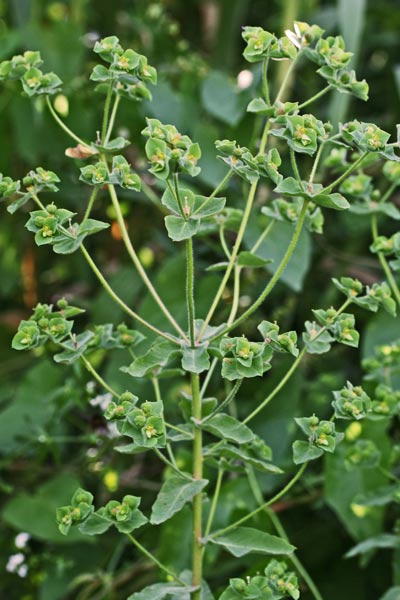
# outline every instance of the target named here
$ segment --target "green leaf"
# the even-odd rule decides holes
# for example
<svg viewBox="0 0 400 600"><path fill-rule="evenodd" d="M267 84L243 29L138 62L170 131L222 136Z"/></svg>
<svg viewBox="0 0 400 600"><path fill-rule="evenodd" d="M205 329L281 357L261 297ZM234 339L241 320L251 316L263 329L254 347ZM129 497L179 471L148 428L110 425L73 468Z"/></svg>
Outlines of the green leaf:
<svg viewBox="0 0 400 600"><path fill-rule="evenodd" d="M238 265L244 267L254 267L252 268L262 267L267 264L274 262L270 259L265 259L258 256L249 251L241 251L238 256Z"/></svg>
<svg viewBox="0 0 400 600"><path fill-rule="evenodd" d="M179 476L175 475L167 479L167 480L162 486L160 491L153 506L150 521L153 524L158 524L167 520L182 509L184 505L188 502L208 484L208 480L203 479L191 481Z"/></svg>
<svg viewBox="0 0 400 600"><path fill-rule="evenodd" d="M173 357L178 355L180 353L172 343L165 341L159 341L163 338L159 338L144 355L137 358L127 367L121 367L121 371L122 371L134 377L153 376L159 372Z"/></svg>
<svg viewBox="0 0 400 600"><path fill-rule="evenodd" d="M369 552L372 550L383 548L400 548L400 537L396 535L383 533L373 537L367 539L361 542L352 548L346 553L345 558L351 558L355 556Z"/></svg>
<svg viewBox="0 0 400 600"><path fill-rule="evenodd" d="M186 371L194 373L201 373L204 371L209 369L210 365L210 361L207 349L208 344L205 343L200 345L193 348L185 345L183 348L182 359L182 368Z"/></svg>
<svg viewBox="0 0 400 600"><path fill-rule="evenodd" d="M200 226L200 221L191 219L186 220L181 217L173 215L169 215L165 217L165 224L167 229L168 235L173 241L181 241L189 239L195 235L198 231Z"/></svg>
<svg viewBox="0 0 400 600"><path fill-rule="evenodd" d="M323 450L319 448L304 441L295 441L292 446L293 450L293 460L296 465L301 464L318 458L323 455Z"/></svg>
<svg viewBox="0 0 400 600"><path fill-rule="evenodd" d="M113 524L111 520L103 516L97 512L90 515L78 528L80 532L86 535L98 535L103 533L107 531Z"/></svg>
<svg viewBox="0 0 400 600"><path fill-rule="evenodd" d="M108 142L105 146L93 143L93 146L101 152L103 153L107 153L111 154L118 153L125 148L130 145L130 141L120 136Z"/></svg>
<svg viewBox="0 0 400 600"><path fill-rule="evenodd" d="M312 197L312 201L316 204L320 206L337 210L344 210L350 207L349 203L344 196L338 193L334 193L330 194L319 194Z"/></svg>
<svg viewBox="0 0 400 600"><path fill-rule="evenodd" d="M249 443L254 439L255 435L250 428L230 415L219 413L214 416L203 424L202 428L217 436L240 444Z"/></svg>
<svg viewBox="0 0 400 600"><path fill-rule="evenodd" d="M59 363L70 364L75 361L79 359L81 355L85 352L91 339L94 337L94 333L91 331L86 331L76 336L73 340L69 340L63 343L63 347L66 348L63 352L57 354L53 357L55 362Z"/></svg>
<svg viewBox="0 0 400 600"><path fill-rule="evenodd" d="M214 544L220 545L236 557L241 557L250 553L279 555L281 554L286 555L291 554L296 548L284 540L280 538L252 528L242 527L238 527L233 531L208 540Z"/></svg>
<svg viewBox="0 0 400 600"><path fill-rule="evenodd" d="M211 71L203 81L201 94L204 108L213 116L226 124L234 126L238 124L246 111L247 99L247 95L241 94L236 85L234 85L230 77L223 73L218 71Z"/></svg>
<svg viewBox="0 0 400 600"><path fill-rule="evenodd" d="M153 584L147 587L143 590L130 595L127 600L163 600L167 598L178 598L183 595L189 598L190 592L195 590L195 587L178 586L174 583L156 583L158 584ZM186 600L186 598L181 599Z"/></svg>
<svg viewBox="0 0 400 600"><path fill-rule="evenodd" d="M211 198L199 195L195 195L195 208L194 212L190 216L193 218L204 218L209 217L216 214L220 212L225 208L226 198L220 197L215 197Z"/></svg>
<svg viewBox="0 0 400 600"><path fill-rule="evenodd" d="M400 597L400 586L396 586L389 589L380 599L381 600L398 600Z"/></svg>

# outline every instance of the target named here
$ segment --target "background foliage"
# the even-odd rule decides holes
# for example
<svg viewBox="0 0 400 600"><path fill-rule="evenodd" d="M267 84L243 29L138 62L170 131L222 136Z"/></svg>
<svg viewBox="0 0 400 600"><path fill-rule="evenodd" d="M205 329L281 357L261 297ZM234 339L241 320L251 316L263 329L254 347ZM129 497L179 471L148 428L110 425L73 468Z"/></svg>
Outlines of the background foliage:
<svg viewBox="0 0 400 600"><path fill-rule="evenodd" d="M56 531L54 508L65 503L80 484L106 502L112 492L143 495L143 510L153 502L162 465L147 457L133 461L112 451L113 437L101 415L102 392L82 368L55 365L50 356L19 355L9 348L19 321L27 317L38 300L51 303L61 296L77 297L93 323L122 321L122 316L100 289L79 256L57 257L45 248L33 249L33 238L23 227L25 214L10 215L3 210L0 225L0 404L0 445L2 506L0 595L10 599L121 598L155 580L154 567L111 534L99 545L75 532L65 539ZM62 107L72 128L92 140L101 120L101 103L93 104L87 80L94 60L90 50L98 36L117 34L123 44L146 54L161 76L152 103L123 103L117 121L134 144L127 150L136 170L143 175L146 169L140 136L145 114L173 124L199 142L203 152L200 181L204 194L219 182L225 171L215 159L214 139L231 138L246 146L258 133L245 108L258 82L256 73L250 87L240 91L236 74L247 68L242 57L241 25L250 24L281 33L296 19L318 24L333 34L342 33L350 50L357 51L358 75L370 83L370 101L366 104L341 95L319 105L318 117L336 122L354 115L394 133L399 114L400 68L400 11L396 2L294 0L267 2L252 0L136 2L15 0L0 3L0 61L28 48L40 50L49 70L54 70L66 82ZM359 477L341 472L334 457L313 467L295 497L276 506L292 542L301 548L301 558L328 599L376 600L391 584L394 559L394 581L400 586L400 568L391 551L382 549L363 570L355 558L345 560L342 555L356 542L383 530L383 510L377 506L364 515L350 506L352 499L382 478L378 470ZM341 301L330 277L355 276L370 284L383 278L377 258L367 254L371 236L367 220L327 210L324 240L304 234L271 302L266 306L264 318L279 320L283 329L300 329L313 308ZM362 339L360 350L338 347L326 357L312 356L258 420L257 430L273 448L275 461L283 467L290 462L295 415L317 413L322 417L330 417L331 390L361 379L361 359L372 355L375 346L400 337L400 323L387 316L372 316L357 310ZM87 189L74 183L76 169L63 154L69 143L41 104L16 95L12 89L2 88L0 99L0 171L17 179L38 164L63 175L59 203L75 211L86 199ZM151 190L135 204L122 196L124 215L160 293L182 323L185 318L183 287L184 259L163 233L163 216L151 200ZM139 280L127 265L116 224L95 250L118 294L158 324L152 301L144 294ZM190 530L189 513L184 510L164 527L160 538L146 529L146 545L156 548L159 558L178 571L184 567ZM233 477L223 486L221 507L215 522L221 527L232 514L239 516L256 503ZM268 378L251 382L255 389L238 396L237 411L261 401L288 367L284 357ZM114 386L128 387L132 382L118 370L122 358L116 353L108 360L100 352L96 358L106 379ZM268 258L280 258L287 245L291 229L281 224L268 237ZM204 313L219 278L210 272L197 285L198 314ZM374 423L370 431L386 457L398 434ZM227 554L209 575L222 589L229 577L237 575ZM312 94L315 83L305 67L296 81L296 95L302 99ZM240 303L245 308L248 294L262 288L257 269L246 278ZM162 394L177 406L183 390L172 380L162 383ZM254 219L245 242L249 248L257 238L261 227ZM215 253L212 238L197 259L209 263ZM146 382L136 384L135 394L151 397L152 391ZM272 492L276 479L264 476L263 491ZM10 569L9 556L23 554L18 568ZM233 197L239 208L242 202L242 188L238 183ZM258 566L244 557L240 565L255 572ZM232 297L228 289L223 309L228 314ZM31 536L22 549L19 535L23 531ZM258 319L248 321L245 332L252 332ZM282 79L285 67L283 62L276 78ZM179 457L183 466L188 459L183 451ZM396 515L386 514L386 520L392 523Z"/></svg>

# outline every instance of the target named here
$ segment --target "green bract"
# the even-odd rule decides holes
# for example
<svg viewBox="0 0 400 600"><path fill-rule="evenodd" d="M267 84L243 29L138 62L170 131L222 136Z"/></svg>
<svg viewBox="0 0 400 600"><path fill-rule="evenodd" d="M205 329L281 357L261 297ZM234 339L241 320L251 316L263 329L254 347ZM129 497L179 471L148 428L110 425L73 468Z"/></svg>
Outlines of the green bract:
<svg viewBox="0 0 400 600"><path fill-rule="evenodd" d="M149 138L145 147L147 157L151 165L150 171L157 177L164 180L172 174L181 172L186 173L194 177L200 173L200 168L196 165L201 156L201 151L199 145L193 142L187 135L181 135L174 125L163 125L159 120L147 118L147 126L142 132L143 135Z"/></svg>
<svg viewBox="0 0 400 600"><path fill-rule="evenodd" d="M222 355L222 367L221 376L231 381L238 379L258 376L262 376L264 372L271 368L270 361L272 357L272 350L266 343L251 342L244 337L236 338L222 338L220 345L220 351Z"/></svg>
<svg viewBox="0 0 400 600"><path fill-rule="evenodd" d="M242 35L243 39L247 42L247 46L244 51L243 55L247 61L253 63L268 58L278 60L287 58L294 59L297 53L296 49L289 41L286 37L278 38L274 35L266 31L260 27L252 27L248 26L243 29Z"/></svg>
<svg viewBox="0 0 400 600"><path fill-rule="evenodd" d="M44 73L38 68L43 62L39 52L26 51L23 55L16 55L11 60L7 60L0 63L0 80L11 80L20 79L24 93L30 97L37 95L52 95L59 92L62 84L61 79L54 73Z"/></svg>
<svg viewBox="0 0 400 600"><path fill-rule="evenodd" d="M290 598L297 600L300 596L297 577L294 572L288 570L288 566L284 561L271 560L265 570L263 576L258 575L244 579L236 578L231 579L229 587L223 593L218 600L237 600L247 598L257 600L279 600L285 598Z"/></svg>
<svg viewBox="0 0 400 600"><path fill-rule="evenodd" d="M365 418L371 409L371 400L361 386L354 386L348 381L345 388L344 386L340 391L334 391L333 393L335 400L331 403L335 411L335 416L338 418L359 420Z"/></svg>
<svg viewBox="0 0 400 600"><path fill-rule="evenodd" d="M372 123L359 122L358 120L353 120L353 121L343 124L340 129L343 140L363 152L375 152L386 158L394 160L400 160L394 153L393 148L387 146L390 136L390 134L379 128L379 127Z"/></svg>
<svg viewBox="0 0 400 600"><path fill-rule="evenodd" d="M283 139L287 142L288 146L298 153L303 153L313 155L317 150L319 142L326 140L331 129L330 124L325 124L321 121L317 119L311 114L303 115L289 115L279 116L273 119L273 123L282 127L275 129L271 129L271 134L275 136Z"/></svg>
<svg viewBox="0 0 400 600"><path fill-rule="evenodd" d="M348 470L359 468L367 469L376 467L380 463L381 453L372 440L358 440L346 450L345 465Z"/></svg>
<svg viewBox="0 0 400 600"><path fill-rule="evenodd" d="M133 100L139 101L144 99L151 100L151 94L146 84L149 83L156 84L157 80L157 74L156 69L148 64L147 58L131 49L124 50L119 43L119 39L115 36L109 36L95 43L94 50L105 62L109 63L108 67L101 65L96 65L93 70L91 75L91 79L99 84L96 89L102 92L107 92L110 86L115 94L126 97Z"/></svg>
<svg viewBox="0 0 400 600"><path fill-rule="evenodd" d="M133 445L141 448L164 447L166 443L166 436L163 415L163 404L160 402L150 402L146 401L139 406L135 406L127 413L124 421L118 421L118 428L121 434L128 436L133 440Z"/></svg>
<svg viewBox="0 0 400 600"><path fill-rule="evenodd" d="M293 459L296 464L301 464L322 456L324 452L333 453L337 444L343 440L345 434L336 432L334 423L330 421L320 421L314 414L311 418L296 418L295 421L308 438L308 442L300 441L293 442Z"/></svg>

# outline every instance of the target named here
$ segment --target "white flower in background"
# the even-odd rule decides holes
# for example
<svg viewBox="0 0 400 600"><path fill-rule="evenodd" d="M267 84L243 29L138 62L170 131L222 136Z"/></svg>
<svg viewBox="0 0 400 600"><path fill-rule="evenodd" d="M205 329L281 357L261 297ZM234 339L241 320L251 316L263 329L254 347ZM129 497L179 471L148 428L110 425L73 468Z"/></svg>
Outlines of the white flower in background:
<svg viewBox="0 0 400 600"><path fill-rule="evenodd" d="M25 559L25 555L22 553L16 553L18 554L11 555L9 556L8 561L6 566L6 570L11 573L13 573L24 563Z"/></svg>
<svg viewBox="0 0 400 600"><path fill-rule="evenodd" d="M20 549L24 548L30 538L29 534L25 532L20 532L15 538L15 546Z"/></svg>
<svg viewBox="0 0 400 600"><path fill-rule="evenodd" d="M237 84L240 90L247 89L252 83L254 78L253 74L250 70L246 69L241 71L240 71L237 77Z"/></svg>

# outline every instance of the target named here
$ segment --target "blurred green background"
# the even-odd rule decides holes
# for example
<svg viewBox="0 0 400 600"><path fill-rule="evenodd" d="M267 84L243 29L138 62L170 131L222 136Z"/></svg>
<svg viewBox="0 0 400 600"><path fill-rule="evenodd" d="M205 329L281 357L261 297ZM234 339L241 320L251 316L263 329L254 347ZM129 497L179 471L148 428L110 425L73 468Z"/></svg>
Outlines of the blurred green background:
<svg viewBox="0 0 400 600"><path fill-rule="evenodd" d="M89 1L0 0L0 60L29 49L40 50L47 70L53 70L64 80L63 98L58 100L70 127L85 139L94 140L101 123L103 97L95 95L88 77L96 61L91 49L98 38L115 33L124 45L145 54L160 76L151 103L122 103L115 126L132 141L126 155L151 189L134 200L121 194L123 210L140 256L155 279L160 294L182 320L185 308L180 286L185 259L164 234L162 214L148 196L158 191L146 173L141 132L146 114L171 123L200 143L203 154L198 185L205 194L220 180L226 169L215 159L214 140L227 137L245 145L257 136L258 123L245 110L260 81L256 69L249 88L238 88L238 74L249 67L242 57L241 26L258 25L282 35L295 19L316 23L332 34L343 34L349 49L357 53L352 66L370 83L370 100L367 104L339 95L317 106L317 117L337 123L349 117L372 121L395 135L400 105L400 8L398 0L325 0L243 0ZM112 534L98 544L76 534L63 539L56 530L53 508L66 503L78 483L92 490L101 501L114 492L143 495L145 508L153 501L162 466L149 457L132 459L112 452L113 440L100 414L101 392L78 366L68 368L52 363L51 352L40 357L11 351L10 343L18 324L38 301L51 302L64 295L88 310L81 323L121 322L122 316L100 289L79 255L55 256L46 247L36 248L31 235L23 226L27 218L23 211L12 216L3 209L0 220L0 479L2 519L0 525L0 596L8 600L121 599L157 578L154 568ZM282 507L282 518L304 561L328 599L375 600L392 584L392 554L384 550L364 570L354 560L343 560L343 553L357 540L382 530L382 511L361 519L348 509L352 497L369 483L341 479L333 461L312 471L295 505ZM323 239L303 235L296 256L263 316L300 331L311 310L338 301L329 278L350 275L369 283L382 279L377 260L367 253L370 242L369 223L352 215L327 215ZM257 424L281 465L288 465L295 415L315 411L329 417L330 391L343 385L347 378L356 383L361 378L360 358L371 354L375 344L400 337L400 322L356 312L364 340L360 351L338 348L327 358L312 357ZM17 86L7 85L0 90L0 172L16 179L38 165L55 171L62 180L56 203L81 214L89 192L77 182L77 165L63 154L71 142L55 124L41 102L22 97ZM119 294L155 323L162 323L127 262L115 228L88 244ZM159 532L145 531L145 541L173 568L185 567L191 515L184 510L177 517L183 530L178 537L173 521ZM229 578L263 566L245 559L234 563L224 554L217 566L210 564L207 571L215 589L222 589ZM233 513L239 514L252 503L239 479L232 478L222 490L227 511L216 518L222 521ZM250 383L238 402L258 403L284 372L288 364L283 358L266 381ZM105 379L120 388L133 385L117 368L128 360L119 354L96 357ZM313 72L305 65L294 82L292 96L304 100L319 88ZM219 277L208 273L197 284L198 313L204 312ZM216 260L218 240L211 236L197 251L198 269ZM275 256L281 254L291 230L278 226L269 240ZM168 403L175 408L183 383L173 380L161 389ZM246 277L241 305L262 286L257 273ZM93 215L114 217L104 193ZM231 203L241 207L243 188L236 182L231 192ZM283 78L286 66L283 61L273 70L274 86ZM254 241L261 225L253 218L246 243ZM370 433L381 437L382 448L388 450L389 440L383 428ZM134 393L151 394L150 388L137 382ZM267 479L262 483L266 492L273 490L276 481ZM229 311L229 288L220 316ZM395 580L400 583L400 565L394 565ZM260 315L246 326L251 334ZM324 469L328 484L324 497L323 480ZM186 451L182 450L181 461L189 460ZM390 221L385 233L394 233ZM269 195L265 186L259 197Z"/></svg>

